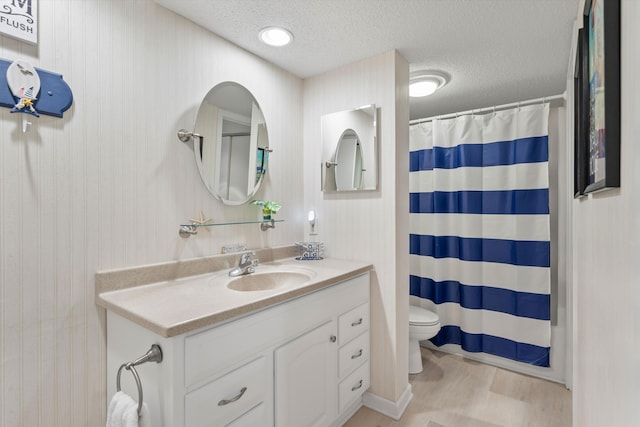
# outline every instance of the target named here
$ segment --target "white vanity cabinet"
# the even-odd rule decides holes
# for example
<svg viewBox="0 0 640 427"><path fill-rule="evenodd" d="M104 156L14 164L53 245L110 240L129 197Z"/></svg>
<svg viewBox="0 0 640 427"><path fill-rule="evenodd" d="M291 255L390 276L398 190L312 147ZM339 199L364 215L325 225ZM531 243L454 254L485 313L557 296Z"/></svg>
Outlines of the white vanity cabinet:
<svg viewBox="0 0 640 427"><path fill-rule="evenodd" d="M113 396L118 367L144 353L151 344L159 344L163 352L163 362L137 365L144 391L144 401L151 414L151 425L159 427L243 427L310 427L341 426L361 404L361 397L369 385L369 272L251 314L231 319L227 322L169 338L162 337L112 312L107 311L107 366L108 396ZM123 390L137 400L137 389L129 373L123 370Z"/></svg>

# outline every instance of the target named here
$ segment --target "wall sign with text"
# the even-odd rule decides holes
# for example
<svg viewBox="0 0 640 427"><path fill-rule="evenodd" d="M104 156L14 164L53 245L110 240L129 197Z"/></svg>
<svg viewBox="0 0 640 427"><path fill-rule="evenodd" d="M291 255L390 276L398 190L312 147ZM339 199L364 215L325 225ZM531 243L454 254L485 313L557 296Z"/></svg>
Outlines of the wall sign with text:
<svg viewBox="0 0 640 427"><path fill-rule="evenodd" d="M30 43L37 44L38 40L38 0L0 0L0 34L7 35Z"/></svg>

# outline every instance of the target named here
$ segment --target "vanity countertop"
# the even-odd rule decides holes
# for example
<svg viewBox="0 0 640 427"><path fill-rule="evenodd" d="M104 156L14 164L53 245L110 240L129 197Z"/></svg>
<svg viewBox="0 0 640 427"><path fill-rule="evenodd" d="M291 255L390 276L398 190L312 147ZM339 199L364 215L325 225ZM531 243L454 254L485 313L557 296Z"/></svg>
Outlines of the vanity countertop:
<svg viewBox="0 0 640 427"><path fill-rule="evenodd" d="M228 269L125 288L112 290L102 289L96 284L96 304L134 322L163 337L171 337L226 321L236 317L266 308L338 283L371 270L373 265L361 262L332 259L327 259L312 261L299 261L294 258L285 258L267 262L256 267L255 276L265 271L287 271L306 270L310 272L312 277L302 284L293 284L269 290L242 292L229 289L224 282L229 280Z"/></svg>

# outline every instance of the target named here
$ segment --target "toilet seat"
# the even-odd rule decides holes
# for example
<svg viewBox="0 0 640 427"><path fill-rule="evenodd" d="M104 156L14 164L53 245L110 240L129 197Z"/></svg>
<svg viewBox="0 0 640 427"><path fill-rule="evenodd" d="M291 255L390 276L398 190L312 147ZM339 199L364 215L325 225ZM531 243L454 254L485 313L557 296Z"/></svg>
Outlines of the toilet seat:
<svg viewBox="0 0 640 427"><path fill-rule="evenodd" d="M432 326L438 324L440 320L437 314L421 307L410 305L409 308L409 321L410 325L423 326Z"/></svg>

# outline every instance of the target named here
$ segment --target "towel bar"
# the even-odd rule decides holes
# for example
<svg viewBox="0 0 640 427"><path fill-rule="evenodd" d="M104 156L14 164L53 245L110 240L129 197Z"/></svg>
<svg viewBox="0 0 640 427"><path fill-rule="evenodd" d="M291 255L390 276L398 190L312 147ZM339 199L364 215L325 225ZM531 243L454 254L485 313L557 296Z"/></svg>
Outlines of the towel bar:
<svg viewBox="0 0 640 427"><path fill-rule="evenodd" d="M137 412L139 417L142 413L143 397L143 390L141 380L135 366L148 362L153 362L160 363L162 360L162 351L159 345L153 344L149 350L142 356L133 361L121 365L118 370L117 375L117 392L121 391L121 386L120 382L122 369L125 368L131 372L135 380L138 392L138 405Z"/></svg>

